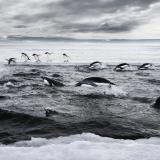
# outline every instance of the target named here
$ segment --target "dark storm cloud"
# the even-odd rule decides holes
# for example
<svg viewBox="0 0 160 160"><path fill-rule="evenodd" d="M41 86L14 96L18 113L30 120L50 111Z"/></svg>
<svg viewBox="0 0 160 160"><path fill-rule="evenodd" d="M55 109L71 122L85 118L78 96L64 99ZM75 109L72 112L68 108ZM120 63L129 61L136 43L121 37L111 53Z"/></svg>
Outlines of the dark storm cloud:
<svg viewBox="0 0 160 160"><path fill-rule="evenodd" d="M114 12L122 8L127 7L125 6L131 7L136 6L141 8L139 9L145 9L149 7L149 5L160 1L158 0L78 0L80 1L72 0L63 0L65 1L61 1L58 5L64 9L66 11L71 14L78 14L76 13L86 14L87 17L87 14L85 13L97 13L108 12L106 13ZM51 3L47 6L50 8L54 7L55 5L55 3Z"/></svg>
<svg viewBox="0 0 160 160"><path fill-rule="evenodd" d="M47 20L52 22L53 14L51 13L40 13L36 14L30 15L23 14L14 16L13 19L16 20L17 20L24 23L33 23L41 21Z"/></svg>
<svg viewBox="0 0 160 160"><path fill-rule="evenodd" d="M146 15L140 14L141 11L147 11L152 4L159 2L159 0L45 0L47 1L39 0L40 1L34 0L29 0L25 2L18 0L10 0L6 1L0 0L0 9L1 11L0 20L3 20L3 23L9 21L11 26L14 26L15 29L25 28L29 25L32 33L33 32L32 28L40 27L48 31L48 34L56 33L75 33L79 32L79 33L83 32L88 33L86 32L93 33L109 33L128 32L134 29L138 26L146 23L145 19L147 19ZM11 7L7 11L7 6ZM134 8L134 13L131 12ZM5 20L4 17L2 17L6 14Z"/></svg>
<svg viewBox="0 0 160 160"><path fill-rule="evenodd" d="M54 10L58 10L59 14L63 16L69 16L79 18L86 16L86 17L91 15L92 16L107 13L113 13L119 10L123 10L126 7L130 8L133 7L139 7L139 10L143 10L147 9L151 4L153 4L160 1L158 0L63 0L58 3L52 2L51 2L45 5L48 9L48 11L52 12Z"/></svg>
<svg viewBox="0 0 160 160"><path fill-rule="evenodd" d="M106 22L102 24L95 25L87 24L73 24L73 23L68 25L64 25L61 27L61 31L66 32L66 31L71 32L78 32L82 33L93 32L103 32L101 33L105 32L112 33L124 32L129 31L133 29L138 25L139 25L139 22L135 21L127 21L123 22L115 23L110 22Z"/></svg>
<svg viewBox="0 0 160 160"><path fill-rule="evenodd" d="M106 23L101 26L96 30L98 30L102 32L108 32L113 33L122 32L129 31L133 29L138 25L139 25L139 22L135 21L130 21L126 22L123 22L119 24L116 24Z"/></svg>
<svg viewBox="0 0 160 160"><path fill-rule="evenodd" d="M14 28L27 28L27 26L23 25L15 25Z"/></svg>

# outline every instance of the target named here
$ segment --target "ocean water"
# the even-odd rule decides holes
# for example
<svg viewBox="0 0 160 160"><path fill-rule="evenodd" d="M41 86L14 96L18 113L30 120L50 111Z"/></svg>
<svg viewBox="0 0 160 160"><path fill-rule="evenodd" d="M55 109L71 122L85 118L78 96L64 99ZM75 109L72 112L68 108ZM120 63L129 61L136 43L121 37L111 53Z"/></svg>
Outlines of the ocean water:
<svg viewBox="0 0 160 160"><path fill-rule="evenodd" d="M160 155L159 151L160 147L160 111L152 107L155 101L160 94L160 67L159 63L160 55L160 46L159 42L118 42L97 43L45 42L23 42L0 42L0 49L0 114L0 160L14 160L24 159L39 160L43 159L48 160L59 160L63 159L70 160L109 160L113 159L120 160L160 160ZM111 87L75 87L75 84L85 78L95 76L104 77L117 85ZM63 87L54 87L45 86L41 76L45 76L53 78L66 85ZM127 71L123 72L117 72L113 70L116 64L126 62L131 64L131 68ZM97 61L103 61L103 69L97 70L89 70L87 67L90 62ZM146 70L137 70L138 66L149 61L154 64L154 69ZM24 62L20 54L22 52L28 53L31 58L31 62ZM17 57L17 64L7 65L6 59L10 57ZM33 53L40 54L41 62L36 62L32 56ZM45 109L50 109L56 112L52 115L46 118ZM69 63L64 63L63 53L69 54ZM48 57L44 53L48 51L54 54Z"/></svg>

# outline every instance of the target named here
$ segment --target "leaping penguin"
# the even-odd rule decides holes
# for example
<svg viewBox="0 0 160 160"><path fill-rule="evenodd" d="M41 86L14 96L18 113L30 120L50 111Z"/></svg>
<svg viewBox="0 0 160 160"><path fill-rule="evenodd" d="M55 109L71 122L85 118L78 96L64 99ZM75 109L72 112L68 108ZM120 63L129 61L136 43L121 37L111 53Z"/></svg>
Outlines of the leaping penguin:
<svg viewBox="0 0 160 160"><path fill-rule="evenodd" d="M92 70L97 70L101 68L102 64L102 62L96 61L94 62L92 62L89 66L88 68Z"/></svg>
<svg viewBox="0 0 160 160"><path fill-rule="evenodd" d="M35 58L36 62L41 62L39 56L41 55L37 54L33 54L31 55Z"/></svg>
<svg viewBox="0 0 160 160"><path fill-rule="evenodd" d="M23 58L24 56L25 60L24 62L30 61L31 60L29 56L25 53L21 53L21 57Z"/></svg>
<svg viewBox="0 0 160 160"><path fill-rule="evenodd" d="M108 84L110 88L112 85L116 85L115 84L108 80L104 78L98 77L88 77L90 78L86 78L79 82L74 86L78 86L87 85L94 87L98 87L99 86Z"/></svg>
<svg viewBox="0 0 160 160"><path fill-rule="evenodd" d="M49 55L50 56L54 53L47 52L43 53L47 56L47 60L48 62L52 60L49 59Z"/></svg>
<svg viewBox="0 0 160 160"><path fill-rule="evenodd" d="M8 66L9 65L12 63L16 63L16 58L10 58L5 60L9 61L8 62Z"/></svg>
<svg viewBox="0 0 160 160"><path fill-rule="evenodd" d="M149 63L145 63L138 67L139 70L147 70L151 68L149 67L153 67L153 64Z"/></svg>
<svg viewBox="0 0 160 160"><path fill-rule="evenodd" d="M69 58L71 58L65 53L63 53L64 62L67 62L65 63L69 62Z"/></svg>
<svg viewBox="0 0 160 160"><path fill-rule="evenodd" d="M126 68L131 66L127 63L122 63L118 65L113 69L116 71L125 71Z"/></svg>

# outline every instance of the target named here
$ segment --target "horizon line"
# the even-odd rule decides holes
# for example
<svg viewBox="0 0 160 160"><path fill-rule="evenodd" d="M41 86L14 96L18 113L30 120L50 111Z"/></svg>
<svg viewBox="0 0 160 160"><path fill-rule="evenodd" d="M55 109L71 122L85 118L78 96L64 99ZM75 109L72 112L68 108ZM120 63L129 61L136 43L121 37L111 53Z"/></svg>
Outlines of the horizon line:
<svg viewBox="0 0 160 160"><path fill-rule="evenodd" d="M38 41L78 41L76 42L85 41L99 41L103 42L120 41L152 41L150 40L155 41L159 41L160 39L160 38L135 38L131 39L123 38L111 38L107 39L103 38L104 39L96 38L80 38L66 37L54 36L56 37L47 36L49 37L45 36L24 36L14 35L16 36L9 35L11 36L6 36L0 37L0 40L3 41L8 41L6 40L13 41L17 41L21 40L23 41L27 40Z"/></svg>

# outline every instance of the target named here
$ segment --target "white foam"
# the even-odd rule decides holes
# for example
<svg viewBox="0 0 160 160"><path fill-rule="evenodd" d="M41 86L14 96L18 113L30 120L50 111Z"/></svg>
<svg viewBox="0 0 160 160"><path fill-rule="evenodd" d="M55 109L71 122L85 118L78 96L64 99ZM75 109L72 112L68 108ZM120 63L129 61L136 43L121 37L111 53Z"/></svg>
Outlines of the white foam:
<svg viewBox="0 0 160 160"><path fill-rule="evenodd" d="M0 159L3 160L60 160L159 160L160 156L160 138L155 138L136 140L135 141L131 140L121 140L109 138L102 137L89 133L84 134L68 136L69 137L62 137L48 140L43 138L34 138L30 141L16 143L16 144L7 146L3 145L0 146Z"/></svg>
<svg viewBox="0 0 160 160"><path fill-rule="evenodd" d="M5 83L4 86L5 87L13 87L15 85L13 83L9 81L10 82Z"/></svg>
<svg viewBox="0 0 160 160"><path fill-rule="evenodd" d="M99 95L113 95L117 97L119 97L126 96L127 94L127 92L123 90L123 88L119 86L117 86L111 85L111 86L107 84L100 85L100 83L97 84L100 86L95 87L90 85L84 84L83 85L79 87L75 87L75 91L82 95L94 94Z"/></svg>
<svg viewBox="0 0 160 160"><path fill-rule="evenodd" d="M103 63L101 64L97 63L89 67L91 70L94 69L92 70L96 69L95 70L105 69L106 67L107 66Z"/></svg>
<svg viewBox="0 0 160 160"><path fill-rule="evenodd" d="M126 96L127 94L127 92L123 90L123 88L119 86L116 86L112 85L112 86L105 89L105 94L109 95L113 95L118 97L121 96L119 97L123 96Z"/></svg>
<svg viewBox="0 0 160 160"><path fill-rule="evenodd" d="M45 79L44 80L44 85L50 86L48 85L50 85L48 81Z"/></svg>

